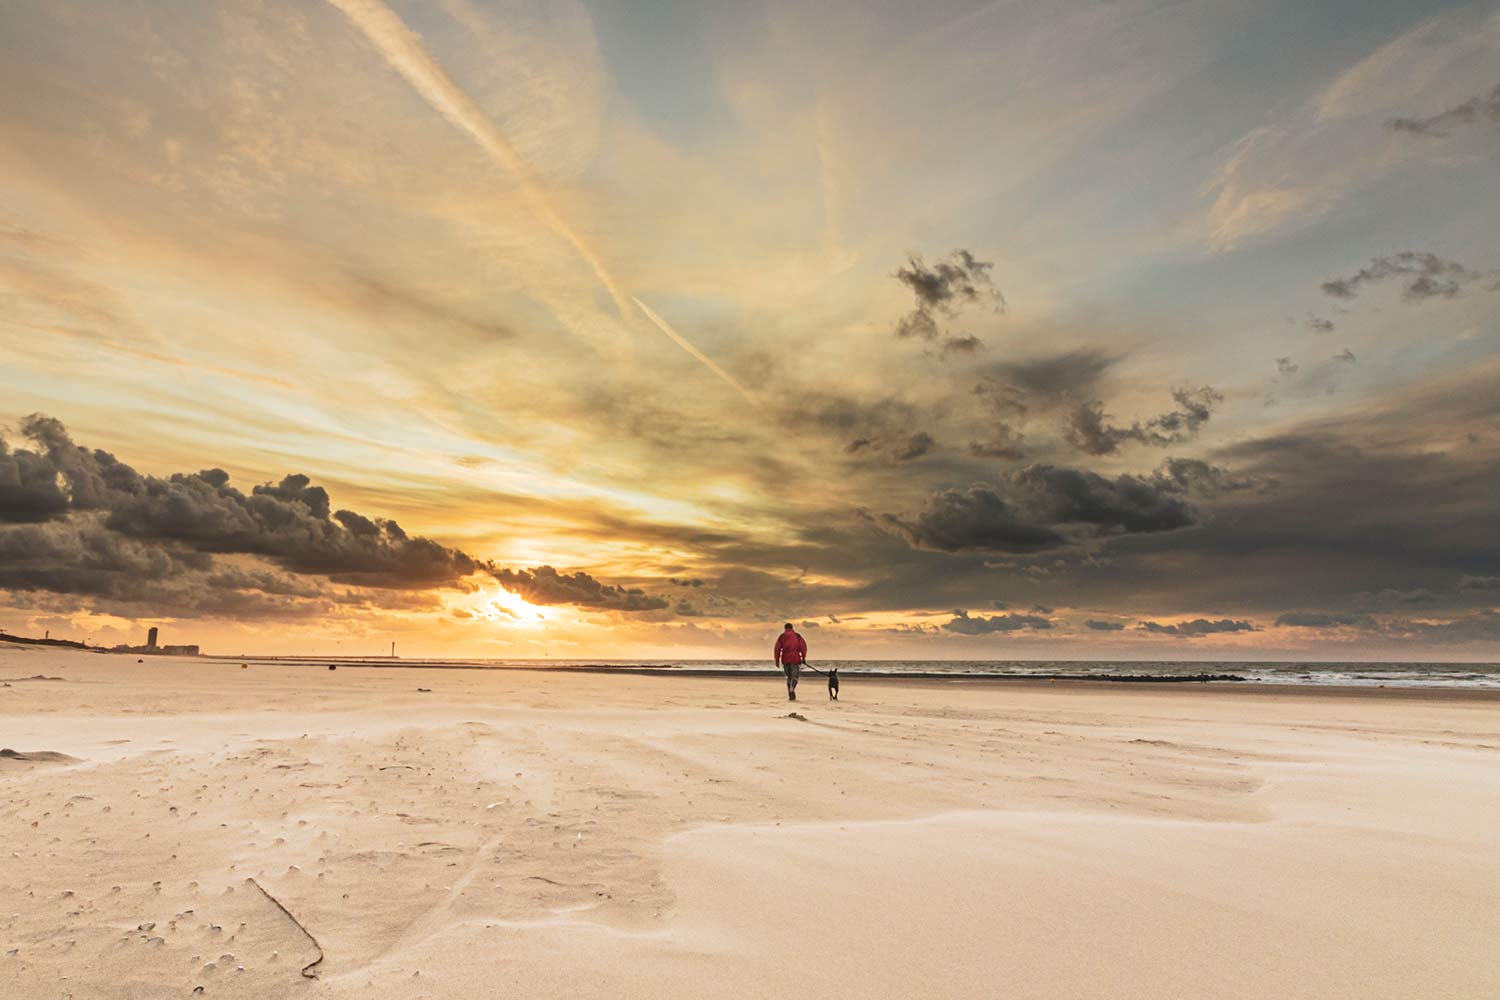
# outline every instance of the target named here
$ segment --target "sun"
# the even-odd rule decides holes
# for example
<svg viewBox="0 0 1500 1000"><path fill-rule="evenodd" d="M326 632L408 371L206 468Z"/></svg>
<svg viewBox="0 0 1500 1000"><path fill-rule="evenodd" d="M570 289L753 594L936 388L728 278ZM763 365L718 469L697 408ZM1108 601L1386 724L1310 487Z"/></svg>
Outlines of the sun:
<svg viewBox="0 0 1500 1000"><path fill-rule="evenodd" d="M503 588L497 588L479 594L477 603L470 608L475 617L494 622L525 626L537 626L546 620L543 609L528 602L517 594Z"/></svg>

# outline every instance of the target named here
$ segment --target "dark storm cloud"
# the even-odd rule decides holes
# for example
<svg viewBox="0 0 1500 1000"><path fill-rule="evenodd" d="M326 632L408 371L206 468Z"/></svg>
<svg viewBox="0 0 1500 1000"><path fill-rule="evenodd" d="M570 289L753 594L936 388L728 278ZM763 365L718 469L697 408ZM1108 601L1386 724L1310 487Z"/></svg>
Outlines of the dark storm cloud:
<svg viewBox="0 0 1500 1000"><path fill-rule="evenodd" d="M964 635L977 635L1025 630L1047 630L1053 628L1053 622L1046 617L1029 614L1006 614L987 617L983 615L972 617L965 610L955 609L951 620L941 626L944 630Z"/></svg>
<svg viewBox="0 0 1500 1000"><path fill-rule="evenodd" d="M301 474L284 477L279 483L255 486L248 496L231 486L221 469L191 474L175 474L168 478L142 477L136 489L113 498L106 526L129 537L176 542L198 551L262 556L291 572L324 575L337 582L375 587L410 588L449 586L480 568L478 560L426 538L411 538L393 521L374 521L344 510L334 516L327 493Z"/></svg>
<svg viewBox="0 0 1500 1000"><path fill-rule="evenodd" d="M127 538L104 527L97 515L84 514L43 524L24 525L0 531L0 590L12 592L12 602L74 611L81 597L108 609L146 607L178 617L233 616L285 619L331 614L340 607L356 607L366 602L348 592L336 593L324 585L263 571L245 571L235 567L213 570L212 558L199 553L169 549L151 542Z"/></svg>
<svg viewBox="0 0 1500 1000"><path fill-rule="evenodd" d="M1024 436L1005 423L997 424L991 438L986 441L971 441L969 445L970 454L979 458L1021 459L1026 455L1023 446Z"/></svg>
<svg viewBox="0 0 1500 1000"><path fill-rule="evenodd" d="M1013 479L1030 510L1047 523L1063 525L1088 525L1100 533L1119 532L1129 533L1169 531L1195 523L1192 509L1177 495L1181 490L1156 478L1145 479L1126 474L1111 478L1080 470L1043 465L1032 465L1020 471Z"/></svg>
<svg viewBox="0 0 1500 1000"><path fill-rule="evenodd" d="M326 609L338 604L406 608L431 606L430 599L383 596L377 592L464 587L466 578L483 569L498 572L488 563L424 537L412 537L394 521L334 508L327 491L299 473L240 492L220 468L162 478L138 473L106 452L78 447L58 420L34 414L20 428L33 447L13 449L0 440L0 524L0 576L0 591L49 593L124 603L149 603L172 613L295 615L298 600ZM529 581L540 590L567 586L586 606L645 611L665 606L659 599L601 583L582 573L567 578L544 566L549 576ZM266 561L283 573L216 563L215 557ZM369 590L362 594L329 589L328 583Z"/></svg>
<svg viewBox="0 0 1500 1000"><path fill-rule="evenodd" d="M1120 631L1126 628L1125 622L1091 619L1085 621L1084 624L1087 628L1097 631Z"/></svg>
<svg viewBox="0 0 1500 1000"><path fill-rule="evenodd" d="M1403 297L1408 301L1419 301L1436 297L1453 298L1467 284L1480 278L1480 274L1455 261L1446 259L1431 253L1405 251L1392 255L1372 258L1368 265L1351 275L1325 281L1320 286L1323 292L1333 297L1347 300L1355 298L1364 285L1383 282L1392 278L1399 279L1404 286Z"/></svg>
<svg viewBox="0 0 1500 1000"><path fill-rule="evenodd" d="M1148 446L1165 447L1190 439L1211 417L1215 406L1223 400L1223 396L1209 386L1196 389L1179 388L1171 393L1179 408L1142 422L1136 422L1127 427L1111 424L1101 402L1093 401L1077 406L1069 416L1064 429L1065 438L1075 447L1092 455L1112 454L1124 443L1133 442Z"/></svg>
<svg viewBox="0 0 1500 1000"><path fill-rule="evenodd" d="M983 342L973 335L965 335L960 337L951 337L945 340L941 349L943 354L961 354L972 355L985 348Z"/></svg>
<svg viewBox="0 0 1500 1000"><path fill-rule="evenodd" d="M583 571L570 574L561 573L551 566L545 565L528 570L501 569L492 571L495 578L505 587L533 604L570 604L593 609L635 612L662 609L669 606L671 602L638 589L605 584Z"/></svg>
<svg viewBox="0 0 1500 1000"><path fill-rule="evenodd" d="M988 368L988 375L996 380L1027 393L1045 397L1074 394L1097 383L1116 361L1115 357L1104 351L1094 348L1086 348L1037 357L1022 361L999 363Z"/></svg>
<svg viewBox="0 0 1500 1000"><path fill-rule="evenodd" d="M1394 118L1387 121L1386 126L1395 131L1429 137L1443 137L1449 134L1448 130L1455 126L1469 126L1487 119L1493 125L1500 129L1500 85L1496 85L1487 95L1475 97L1455 106L1428 116Z"/></svg>
<svg viewBox="0 0 1500 1000"><path fill-rule="evenodd" d="M1457 589L1460 578L1491 576L1500 565L1500 507L1494 500L1500 457L1494 447L1463 443L1463 429L1500 422L1500 397L1492 391L1499 371L1491 364L1412 390L1346 417L1305 424L1292 432L1240 443L1213 453L1214 464L1234 468L1236 478L1262 481L1266 486L1201 497L1199 522L1191 532L1125 534L1110 541L1109 563L1071 577L1071 604L1099 607L1124 595L1139 608L1213 605L1274 615L1295 612L1361 613L1371 609L1372 594L1430 592L1433 611L1471 606L1482 593ZM1192 597L1183 598L1184 580L1194 580Z"/></svg>
<svg viewBox="0 0 1500 1000"><path fill-rule="evenodd" d="M1460 578L1459 587L1462 590L1500 590L1500 576L1470 575L1465 575Z"/></svg>
<svg viewBox="0 0 1500 1000"><path fill-rule="evenodd" d="M1188 493L1204 497L1247 490L1265 490L1274 487L1275 481L1261 476L1237 474L1199 459L1173 457L1167 459L1152 473L1151 482L1164 492Z"/></svg>
<svg viewBox="0 0 1500 1000"><path fill-rule="evenodd" d="M986 304L1004 311L1004 298L995 286L989 273L994 265L976 259L968 250L957 249L931 266L918 254L910 255L906 266L893 273L896 279L911 290L914 298L913 310L898 321L895 332L901 338L937 339L942 331L937 316L952 315L963 305Z"/></svg>
<svg viewBox="0 0 1500 1000"><path fill-rule="evenodd" d="M0 523L27 523L47 521L65 514L69 508L69 499L62 486L56 466L44 456L24 449L12 453L6 442L0 438Z"/></svg>
<svg viewBox="0 0 1500 1000"><path fill-rule="evenodd" d="M911 461L926 455L933 450L936 445L935 439L928 432L918 432L910 436L892 457L899 462Z"/></svg>
<svg viewBox="0 0 1500 1000"><path fill-rule="evenodd" d="M76 446L59 420L34 414L20 428L36 450L18 449L6 455L18 468L26 468L27 479L16 478L24 498L40 496L53 518L93 511L105 513L104 527L128 538L169 543L193 552L262 556L291 572L321 574L339 582L378 587L413 588L450 585L479 568L471 556L424 538L409 538L394 522L372 521L348 510L333 514L327 492L302 475L288 475L278 483L255 486L249 496L230 486L227 474L217 469L162 478L140 475L108 453ZM49 470L56 489L66 494L67 505L58 509L54 498L37 492L37 485ZM42 509L33 501L28 509L35 515Z"/></svg>
<svg viewBox="0 0 1500 1000"><path fill-rule="evenodd" d="M876 523L900 534L914 548L951 552L979 549L1000 552L1029 552L1058 547L1067 541L1066 535L1051 526L1039 523L1012 501L988 485L976 484L964 489L944 490L929 497L923 510L910 519L888 514L874 516Z"/></svg>
<svg viewBox="0 0 1500 1000"><path fill-rule="evenodd" d="M930 495L921 511L912 516L868 515L874 523L903 537L914 548L954 553L972 550L1015 553L1036 552L1060 547L1089 537L1171 531L1195 524L1195 514L1183 494L1240 487L1235 478L1205 463L1180 460L1165 465L1148 478L1124 474L1112 478L1086 471L1037 463L1020 470L996 485L977 483L963 489L948 489Z"/></svg>
<svg viewBox="0 0 1500 1000"><path fill-rule="evenodd" d="M1195 638L1210 634L1239 632L1258 631L1257 627L1246 621L1227 619L1212 620L1200 618L1189 621L1169 624L1164 624L1149 620L1141 622L1138 628L1149 632L1183 638Z"/></svg>
<svg viewBox="0 0 1500 1000"><path fill-rule="evenodd" d="M136 593L143 593L152 584L204 566L190 553L180 554L130 539L104 528L96 516L81 516L77 522L58 520L48 523L23 525L0 531L0 590L38 590L127 600Z"/></svg>

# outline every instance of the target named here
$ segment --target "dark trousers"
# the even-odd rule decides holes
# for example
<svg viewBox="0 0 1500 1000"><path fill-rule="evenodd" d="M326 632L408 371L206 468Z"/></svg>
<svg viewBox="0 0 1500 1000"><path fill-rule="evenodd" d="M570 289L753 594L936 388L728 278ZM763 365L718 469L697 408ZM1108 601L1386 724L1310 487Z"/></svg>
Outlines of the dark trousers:
<svg viewBox="0 0 1500 1000"><path fill-rule="evenodd" d="M787 678L787 687L789 692L794 692L800 675L801 663L793 664L783 663L782 666Z"/></svg>

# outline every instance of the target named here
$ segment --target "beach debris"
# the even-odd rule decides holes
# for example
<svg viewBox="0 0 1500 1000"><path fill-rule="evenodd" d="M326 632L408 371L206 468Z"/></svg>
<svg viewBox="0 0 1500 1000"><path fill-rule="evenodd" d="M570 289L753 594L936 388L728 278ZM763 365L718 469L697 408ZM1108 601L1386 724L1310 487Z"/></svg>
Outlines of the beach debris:
<svg viewBox="0 0 1500 1000"><path fill-rule="evenodd" d="M337 669L337 666L334 664L328 664L328 670L333 671Z"/></svg>
<svg viewBox="0 0 1500 1000"><path fill-rule="evenodd" d="M317 975L314 969L324 961L324 954L320 944L305 926L277 899L273 896L253 878L246 880L252 885L293 923L297 926L313 945L317 952L317 957L301 969L301 974L304 978L315 979Z"/></svg>
<svg viewBox="0 0 1500 1000"><path fill-rule="evenodd" d="M420 687L415 690L420 693L432 693L432 689L428 688L422 688Z"/></svg>
<svg viewBox="0 0 1500 1000"><path fill-rule="evenodd" d="M784 717L801 721L808 721L806 717L796 712L790 712Z"/></svg>

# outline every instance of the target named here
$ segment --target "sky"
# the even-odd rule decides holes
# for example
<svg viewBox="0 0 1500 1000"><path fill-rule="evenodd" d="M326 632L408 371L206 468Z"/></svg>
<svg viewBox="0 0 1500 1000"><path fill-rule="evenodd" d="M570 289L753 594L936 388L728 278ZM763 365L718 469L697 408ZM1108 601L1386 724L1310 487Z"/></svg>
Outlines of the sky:
<svg viewBox="0 0 1500 1000"><path fill-rule="evenodd" d="M0 8L0 629L139 644L148 626L212 652L442 655L575 658L766 657L784 620L807 635L812 658L1495 660L1500 640L1500 3L1357 2L634 3L526 0L23 0Z"/></svg>

